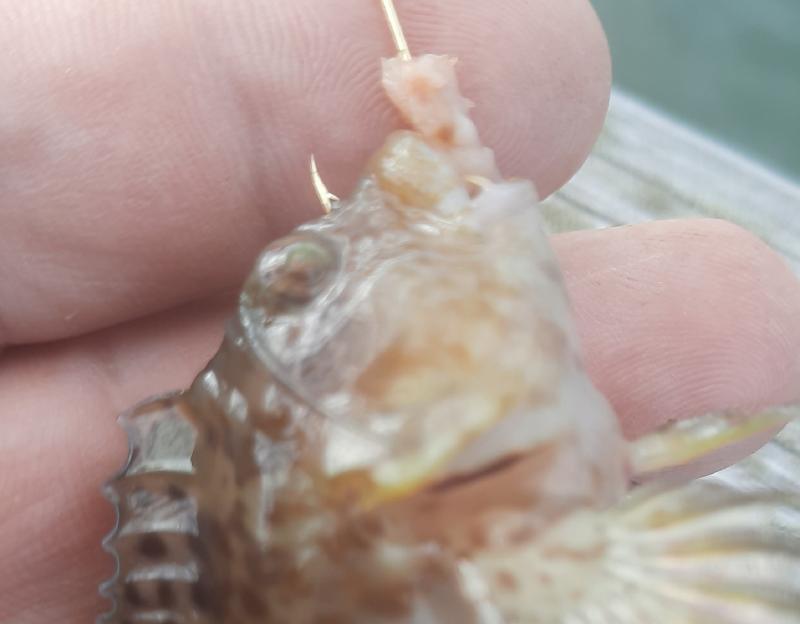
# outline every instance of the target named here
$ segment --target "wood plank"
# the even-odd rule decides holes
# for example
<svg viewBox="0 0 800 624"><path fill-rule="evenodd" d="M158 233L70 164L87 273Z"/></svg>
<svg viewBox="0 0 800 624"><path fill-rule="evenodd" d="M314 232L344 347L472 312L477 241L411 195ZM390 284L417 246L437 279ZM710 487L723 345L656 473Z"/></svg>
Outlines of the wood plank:
<svg viewBox="0 0 800 624"><path fill-rule="evenodd" d="M614 91L606 124L596 147L583 167L564 188L543 202L541 207L553 232L636 223L657 219L696 217L722 218L738 224L758 235L786 258L800 277L800 186L769 171L760 165L643 104L630 95ZM800 492L800 420L785 429L776 440L750 458L714 476L745 489L772 488Z"/></svg>

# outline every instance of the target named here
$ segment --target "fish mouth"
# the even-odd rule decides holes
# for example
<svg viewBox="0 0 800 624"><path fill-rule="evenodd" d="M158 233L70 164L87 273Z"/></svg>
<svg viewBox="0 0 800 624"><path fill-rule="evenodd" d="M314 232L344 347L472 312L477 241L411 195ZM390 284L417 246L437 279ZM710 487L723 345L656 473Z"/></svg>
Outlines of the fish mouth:
<svg viewBox="0 0 800 624"><path fill-rule="evenodd" d="M481 505L481 500L504 500L513 504L515 497L526 498L533 492L538 491L537 483L545 479L562 449L566 438L559 438L536 443L526 448L510 449L505 453L471 468L450 472L431 482L418 492L421 498L436 498L452 500L465 500L473 496L477 504Z"/></svg>
<svg viewBox="0 0 800 624"><path fill-rule="evenodd" d="M427 489L431 494L442 494L464 486L472 485L484 479L493 477L511 468L526 458L527 454L518 452L498 459L484 466L468 472L452 475L431 484Z"/></svg>
<svg viewBox="0 0 800 624"><path fill-rule="evenodd" d="M516 450L469 470L445 475L405 498L390 501L381 509L403 535L409 534L427 543L436 544L459 556L496 547L502 549L524 532L526 539L532 539L542 530L555 522L572 508L574 500L551 498L552 475L561 446L558 442L551 441L521 450Z"/></svg>

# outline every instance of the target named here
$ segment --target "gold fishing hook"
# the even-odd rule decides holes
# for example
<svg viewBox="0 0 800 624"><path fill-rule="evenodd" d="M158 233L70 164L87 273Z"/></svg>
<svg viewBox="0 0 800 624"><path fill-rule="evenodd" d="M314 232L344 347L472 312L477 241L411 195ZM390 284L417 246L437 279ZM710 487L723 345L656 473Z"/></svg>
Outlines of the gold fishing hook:
<svg viewBox="0 0 800 624"><path fill-rule="evenodd" d="M403 60L410 61L412 57L395 7L393 0L380 0L386 19L398 56Z"/></svg>
<svg viewBox="0 0 800 624"><path fill-rule="evenodd" d="M316 194L326 214L331 212L332 208L334 202L339 201L338 197L330 192L321 177L318 170L314 155L312 153L310 160L310 172L313 186Z"/></svg>
<svg viewBox="0 0 800 624"><path fill-rule="evenodd" d="M405 61L410 61L412 58L393 0L380 0L381 5L395 46L398 57ZM331 212L334 202L340 201L338 197L330 192L321 177L313 153L310 159L310 173L314 190L326 214Z"/></svg>

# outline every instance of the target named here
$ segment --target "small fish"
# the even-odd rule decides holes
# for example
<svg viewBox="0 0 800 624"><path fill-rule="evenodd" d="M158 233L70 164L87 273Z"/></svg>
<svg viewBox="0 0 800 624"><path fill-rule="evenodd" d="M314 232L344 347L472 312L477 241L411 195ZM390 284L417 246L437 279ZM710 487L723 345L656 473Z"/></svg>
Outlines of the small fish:
<svg viewBox="0 0 800 624"><path fill-rule="evenodd" d="M188 390L145 401L120 418L131 442L128 465L105 489L118 514L118 525L104 544L119 562L116 576L101 588L115 606L97 621L106 624L533 624L800 623L800 501L780 492L751 498L705 480L679 486L652 483L628 493L630 482L680 466L747 435L782 424L795 414L784 407L754 416L725 412L670 426L635 443L625 443L612 410L584 371L565 289L539 213L535 188L528 180L502 180L491 151L482 144L457 85L453 58L428 55L410 57L390 1L383 1L399 53L382 64L385 91L411 127L391 135L371 159L352 197L339 201L327 192L314 166L315 183L330 213L270 245L255 263L219 351Z"/></svg>

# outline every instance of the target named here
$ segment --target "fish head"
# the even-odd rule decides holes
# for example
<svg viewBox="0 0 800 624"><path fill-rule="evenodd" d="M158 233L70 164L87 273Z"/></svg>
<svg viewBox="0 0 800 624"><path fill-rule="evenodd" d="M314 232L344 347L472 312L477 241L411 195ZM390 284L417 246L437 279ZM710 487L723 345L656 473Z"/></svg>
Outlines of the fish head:
<svg viewBox="0 0 800 624"><path fill-rule="evenodd" d="M536 208L536 194L531 182L476 180L462 175L451 154L413 132L397 132L375 156L353 195L326 217L302 227L265 249L243 289L239 321L258 360L315 412L313 456L324 479L370 505L403 498L432 485L554 447L591 430L596 446L618 439L615 421L602 398L585 380L560 274Z"/></svg>

